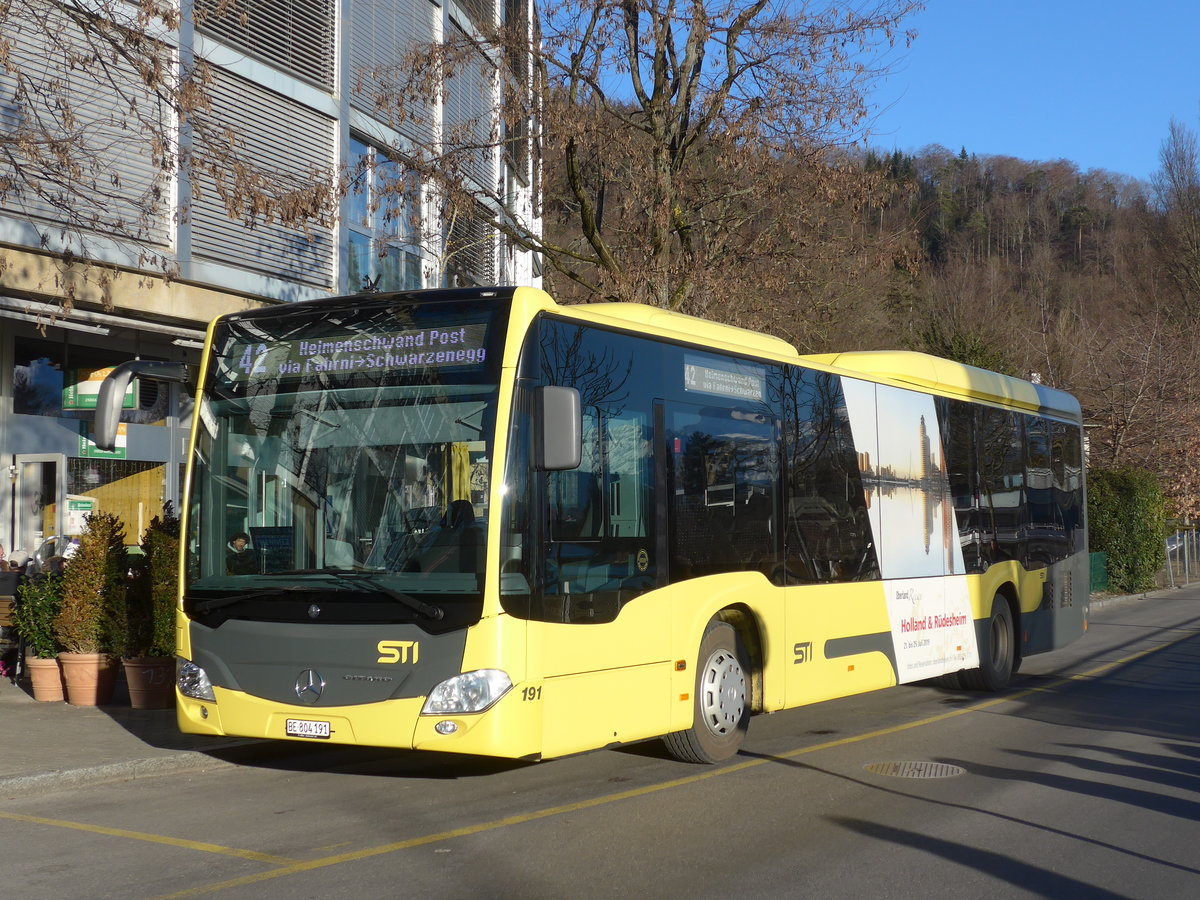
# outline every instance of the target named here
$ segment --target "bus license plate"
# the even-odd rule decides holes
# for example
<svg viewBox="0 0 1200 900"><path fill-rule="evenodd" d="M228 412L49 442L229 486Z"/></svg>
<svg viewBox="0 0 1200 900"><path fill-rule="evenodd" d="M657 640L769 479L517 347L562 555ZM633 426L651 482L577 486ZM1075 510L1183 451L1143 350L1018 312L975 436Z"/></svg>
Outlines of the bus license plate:
<svg viewBox="0 0 1200 900"><path fill-rule="evenodd" d="M328 739L331 735L330 723L325 721L293 719L287 719L285 723L285 729L287 736L292 736L308 738L319 738Z"/></svg>

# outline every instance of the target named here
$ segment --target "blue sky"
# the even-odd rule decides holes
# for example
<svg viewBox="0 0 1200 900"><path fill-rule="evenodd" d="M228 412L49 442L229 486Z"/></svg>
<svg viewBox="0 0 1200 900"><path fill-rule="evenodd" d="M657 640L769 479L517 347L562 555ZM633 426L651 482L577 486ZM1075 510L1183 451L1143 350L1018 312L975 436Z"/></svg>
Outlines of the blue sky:
<svg viewBox="0 0 1200 900"><path fill-rule="evenodd" d="M1031 161L1070 160L1082 170L1103 169L1147 180L1158 167L1158 154L1172 117L1200 133L1200 0L927 0L926 9L908 21L920 33L911 47L897 56L891 75L879 82L870 98L879 111L868 144L879 150L917 151L932 143L981 155L1007 155Z"/></svg>

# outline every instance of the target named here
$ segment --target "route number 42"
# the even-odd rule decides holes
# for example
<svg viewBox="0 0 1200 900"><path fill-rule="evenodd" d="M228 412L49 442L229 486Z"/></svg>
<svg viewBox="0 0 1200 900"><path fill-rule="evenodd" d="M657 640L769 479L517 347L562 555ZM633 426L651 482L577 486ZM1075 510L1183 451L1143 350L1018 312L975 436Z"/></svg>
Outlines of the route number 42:
<svg viewBox="0 0 1200 900"><path fill-rule="evenodd" d="M267 349L265 343L256 345L247 345L245 350L237 366L247 375L256 374L262 374L266 372L266 367L263 361Z"/></svg>

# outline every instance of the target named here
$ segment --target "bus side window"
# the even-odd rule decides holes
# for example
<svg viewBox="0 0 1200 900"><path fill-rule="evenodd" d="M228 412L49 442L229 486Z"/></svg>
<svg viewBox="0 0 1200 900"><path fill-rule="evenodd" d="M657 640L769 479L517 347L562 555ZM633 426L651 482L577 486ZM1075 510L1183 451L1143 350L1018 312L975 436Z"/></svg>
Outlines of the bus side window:
<svg viewBox="0 0 1200 900"><path fill-rule="evenodd" d="M807 583L878 579L879 565L870 524L859 459L856 452L840 380L827 374L803 370L785 373L783 387L785 418L787 526L786 543L788 577L793 583Z"/></svg>
<svg viewBox="0 0 1200 900"><path fill-rule="evenodd" d="M1064 558L1080 550L1084 543L1082 535L1083 514L1081 444L1081 437L1079 428L1059 422L1052 422L1052 451L1053 485L1057 514L1063 530L1064 545L1060 558Z"/></svg>
<svg viewBox="0 0 1200 900"><path fill-rule="evenodd" d="M936 398L939 426L943 441L947 472L964 564L968 573L981 572L986 569L985 553L982 541L983 530L982 513L979 507L979 476L976 449L976 419L974 407L961 401L944 398Z"/></svg>
<svg viewBox="0 0 1200 900"><path fill-rule="evenodd" d="M604 517L603 500L603 473L599 413L594 407L587 407L583 414L581 463L577 469L553 472L550 477L549 508L551 541L581 541L596 540L603 536Z"/></svg>
<svg viewBox="0 0 1200 900"><path fill-rule="evenodd" d="M1026 568L1040 568L1054 561L1058 553L1060 525L1056 520L1053 498L1053 477L1051 461L1050 430L1048 420L1040 417L1030 417L1026 419L1025 440L1025 482L1026 510L1023 546L1023 562Z"/></svg>
<svg viewBox="0 0 1200 900"><path fill-rule="evenodd" d="M655 586L656 576L653 561L653 465L648 414L629 410L609 414L594 406L584 411L582 459L578 469L551 473L549 477L549 532L542 583L542 617L553 621L601 623L614 620L622 605Z"/></svg>
<svg viewBox="0 0 1200 900"><path fill-rule="evenodd" d="M671 405L668 451L673 484L671 511L671 581L733 571L757 570L774 579L779 568L779 542L776 511L778 478L777 427L771 418L753 409Z"/></svg>
<svg viewBox="0 0 1200 900"><path fill-rule="evenodd" d="M978 450L980 462L982 536L987 553L987 564L1010 560L1022 560L1026 514L1023 417L1015 413L983 406L979 411Z"/></svg>

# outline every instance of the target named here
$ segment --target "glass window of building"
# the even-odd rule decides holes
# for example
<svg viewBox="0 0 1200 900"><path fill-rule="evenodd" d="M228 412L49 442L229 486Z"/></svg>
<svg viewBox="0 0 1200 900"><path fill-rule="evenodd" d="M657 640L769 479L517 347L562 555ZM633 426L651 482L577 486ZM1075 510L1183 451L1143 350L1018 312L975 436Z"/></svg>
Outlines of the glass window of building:
<svg viewBox="0 0 1200 900"><path fill-rule="evenodd" d="M32 415L91 420L99 384L106 370L130 358L130 354L52 341L18 337L14 343L12 412L18 415ZM121 417L124 422L149 425L163 424L168 412L168 392L164 384L143 381L136 384Z"/></svg>
<svg viewBox="0 0 1200 900"><path fill-rule="evenodd" d="M65 340L16 335L13 340L11 414L6 452L11 452L12 490L11 529L4 542L15 552L61 554L66 542L82 533L87 515L97 512L115 513L123 525L126 545L135 548L153 516L161 515L166 501L177 502L181 466L171 458L170 446L182 443L178 407L172 407L170 386L145 379L133 384L126 396L117 448L100 452L90 440L99 386L110 368L129 359L134 353Z"/></svg>
<svg viewBox="0 0 1200 900"><path fill-rule="evenodd" d="M387 158L385 151L353 137L350 142L349 170L351 179L348 195L348 230L347 291L371 290L388 291L419 289L422 285L419 225L419 194L412 178L399 164Z"/></svg>

